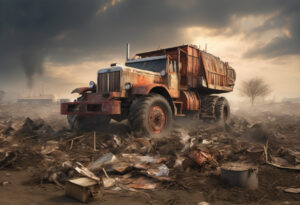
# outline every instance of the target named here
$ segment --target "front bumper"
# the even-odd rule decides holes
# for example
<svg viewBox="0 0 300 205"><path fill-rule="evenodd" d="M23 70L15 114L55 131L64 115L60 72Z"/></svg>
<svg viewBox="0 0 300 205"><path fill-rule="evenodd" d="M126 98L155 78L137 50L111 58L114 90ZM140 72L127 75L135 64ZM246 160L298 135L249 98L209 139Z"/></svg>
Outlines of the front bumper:
<svg viewBox="0 0 300 205"><path fill-rule="evenodd" d="M93 102L86 101L78 102L74 102L62 103L61 106L61 114L68 115L116 115L121 114L121 101L111 100L105 100L107 101Z"/></svg>

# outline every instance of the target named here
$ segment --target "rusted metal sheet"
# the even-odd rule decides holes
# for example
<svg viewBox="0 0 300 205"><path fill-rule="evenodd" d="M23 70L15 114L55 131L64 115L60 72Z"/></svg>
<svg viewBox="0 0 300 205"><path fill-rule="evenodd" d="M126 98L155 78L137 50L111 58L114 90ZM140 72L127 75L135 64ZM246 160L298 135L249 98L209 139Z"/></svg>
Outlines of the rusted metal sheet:
<svg viewBox="0 0 300 205"><path fill-rule="evenodd" d="M187 65L187 81L188 87L190 87L194 88L198 87L197 80L198 82L197 78L199 77L200 64L199 57L199 50L195 48L191 47L187 47L187 60L188 58Z"/></svg>
<svg viewBox="0 0 300 205"><path fill-rule="evenodd" d="M132 90L132 94L134 95L138 94L139 95L146 95L150 93L151 89L153 89L155 87L159 87L166 90L168 93L168 89L165 85L161 84L156 84L152 83L154 84L134 84Z"/></svg>
<svg viewBox="0 0 300 205"><path fill-rule="evenodd" d="M110 101L114 98L118 98L122 97L120 92L111 92L106 94L96 93L89 93L85 95L85 100L88 101L92 103L97 103L103 101Z"/></svg>
<svg viewBox="0 0 300 205"><path fill-rule="evenodd" d="M209 154L199 150L200 151L196 150L195 150L191 153L190 153L189 157L194 160L197 164L201 166L211 161L213 161L213 157Z"/></svg>
<svg viewBox="0 0 300 205"><path fill-rule="evenodd" d="M149 57L164 54L173 59L180 59L179 66L180 64L180 77L180 90L199 89L199 92L210 93L221 93L228 92L232 91L235 82L236 76L234 69L229 66L228 63L223 62L217 57L204 51L200 50L194 46L187 45L183 45L183 46L168 48L160 50L149 52L137 54L138 56L145 57Z"/></svg>
<svg viewBox="0 0 300 205"><path fill-rule="evenodd" d="M126 68L122 73L122 80L124 83L129 82L132 84L132 89L130 93L130 94L134 95L138 94L141 95L145 95L149 94L152 89L156 87L156 88L160 88L159 87L164 89L169 93L171 97L175 98L179 97L179 94L178 89L169 89L168 86L168 82L164 83L164 81L169 79L165 79L158 73L153 72L149 71L145 71L136 69ZM168 78L168 76L165 77Z"/></svg>
<svg viewBox="0 0 300 205"><path fill-rule="evenodd" d="M97 115L101 114L106 115L114 115L121 114L121 101L113 101L111 100L92 102L97 100L86 100L88 101L76 102L62 103L61 106L61 114L70 115Z"/></svg>
<svg viewBox="0 0 300 205"><path fill-rule="evenodd" d="M184 110L200 110L200 98L197 92L193 91L182 91L180 97L180 101L184 102L183 103L183 106Z"/></svg>
<svg viewBox="0 0 300 205"><path fill-rule="evenodd" d="M116 92L120 92L121 86L120 87L121 77L121 71L119 70L116 71L99 73L98 76L98 92L103 93Z"/></svg>
<svg viewBox="0 0 300 205"><path fill-rule="evenodd" d="M228 63L223 62L218 58L210 54L203 52L202 51L201 56L203 62L204 68L206 74L206 78L208 83L208 88L215 89L222 89L231 91L233 88L234 83L235 79L235 74L230 72L234 71L233 69L229 67Z"/></svg>

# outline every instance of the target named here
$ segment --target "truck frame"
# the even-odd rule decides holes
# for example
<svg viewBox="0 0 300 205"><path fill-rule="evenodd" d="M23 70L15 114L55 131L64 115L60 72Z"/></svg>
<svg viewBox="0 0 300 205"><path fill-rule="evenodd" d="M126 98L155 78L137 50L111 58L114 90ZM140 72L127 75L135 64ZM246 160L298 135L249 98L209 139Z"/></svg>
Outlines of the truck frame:
<svg viewBox="0 0 300 205"><path fill-rule="evenodd" d="M208 118L218 122L224 123L228 120L230 113L230 108L228 102L224 97L220 97L212 94L228 93L232 91L235 83L236 75L234 70L227 62L223 62L217 57L192 45L185 45L162 49L136 54L133 58L129 59L129 44L127 47L127 60L124 65L112 64L110 68L98 70L97 84L92 81L88 87L75 88L71 93L79 93L80 97L73 102L61 103L61 114L67 115L69 124L72 129L94 129L108 124L111 118L118 121L128 119L133 134L137 136L156 137L166 136L170 133L173 117L184 117L188 116L194 119L204 118Z"/></svg>

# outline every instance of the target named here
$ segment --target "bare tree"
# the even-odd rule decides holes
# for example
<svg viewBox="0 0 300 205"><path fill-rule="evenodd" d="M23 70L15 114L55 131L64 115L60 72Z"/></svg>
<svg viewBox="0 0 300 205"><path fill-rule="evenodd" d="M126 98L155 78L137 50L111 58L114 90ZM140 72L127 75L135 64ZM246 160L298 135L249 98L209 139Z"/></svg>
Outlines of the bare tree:
<svg viewBox="0 0 300 205"><path fill-rule="evenodd" d="M249 98L252 105L253 105L254 101L255 101L256 97L264 97L271 93L271 90L269 85L265 83L265 82L263 79L259 78L256 77L243 82L240 91L241 95L245 96Z"/></svg>

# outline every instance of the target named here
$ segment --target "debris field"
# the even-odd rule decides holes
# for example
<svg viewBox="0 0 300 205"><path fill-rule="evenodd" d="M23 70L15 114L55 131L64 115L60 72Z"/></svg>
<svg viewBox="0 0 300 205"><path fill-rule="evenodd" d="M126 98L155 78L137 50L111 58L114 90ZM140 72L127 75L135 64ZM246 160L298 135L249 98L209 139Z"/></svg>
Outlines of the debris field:
<svg viewBox="0 0 300 205"><path fill-rule="evenodd" d="M9 104L0 104L0 204L67 204L80 203L69 197L65 196L65 189L68 183L75 183L74 179L83 177L97 181L101 193L93 195L89 201L90 204L245 204L300 204L300 121L299 104L292 104L278 103L269 105L234 111L228 124L224 126L201 120L175 120L171 136L163 138L137 138L132 136L126 121L119 122L112 121L108 127L101 130L85 132L72 132L68 127L65 118L58 113L59 109L58 105L39 106L34 109L27 105ZM253 175L251 180L249 169Z"/></svg>

